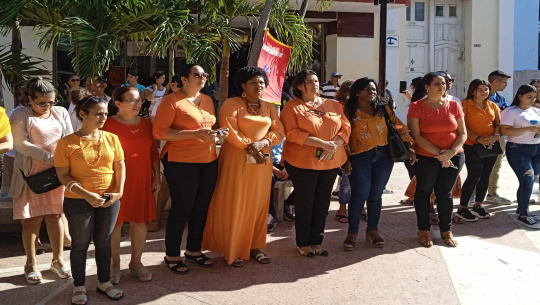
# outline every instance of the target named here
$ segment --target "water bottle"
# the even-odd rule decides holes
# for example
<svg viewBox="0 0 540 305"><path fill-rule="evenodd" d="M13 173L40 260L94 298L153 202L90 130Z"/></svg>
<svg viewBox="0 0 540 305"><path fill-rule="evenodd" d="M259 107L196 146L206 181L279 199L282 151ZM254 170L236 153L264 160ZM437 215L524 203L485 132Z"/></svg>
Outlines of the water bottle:
<svg viewBox="0 0 540 305"><path fill-rule="evenodd" d="M530 120L530 123L533 125L535 125L539 122L536 120ZM538 134L537 132L534 136L534 138L539 138L540 136L539 132Z"/></svg>

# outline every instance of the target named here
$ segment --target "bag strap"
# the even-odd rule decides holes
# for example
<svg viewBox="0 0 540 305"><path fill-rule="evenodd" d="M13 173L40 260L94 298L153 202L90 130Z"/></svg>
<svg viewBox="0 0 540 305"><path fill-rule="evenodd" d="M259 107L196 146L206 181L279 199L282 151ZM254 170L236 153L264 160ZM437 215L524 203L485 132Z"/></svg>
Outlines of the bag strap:
<svg viewBox="0 0 540 305"><path fill-rule="evenodd" d="M387 106L383 107L385 108L383 112L387 125L391 125L395 127L392 121L391 120L390 116L388 112L388 109L391 108ZM393 110L390 109L390 110L393 114Z"/></svg>

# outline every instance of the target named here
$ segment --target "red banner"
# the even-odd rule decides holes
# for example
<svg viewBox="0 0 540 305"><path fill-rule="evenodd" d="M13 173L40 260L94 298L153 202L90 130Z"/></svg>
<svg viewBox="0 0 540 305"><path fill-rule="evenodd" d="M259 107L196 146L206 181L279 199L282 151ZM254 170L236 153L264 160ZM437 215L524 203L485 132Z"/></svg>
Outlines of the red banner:
<svg viewBox="0 0 540 305"><path fill-rule="evenodd" d="M267 74L269 80L269 84L264 93L263 100L280 105L283 85L285 78L290 56L291 55L292 47L284 44L275 39L269 32L267 28L263 42L263 46L258 61L257 66L263 69Z"/></svg>

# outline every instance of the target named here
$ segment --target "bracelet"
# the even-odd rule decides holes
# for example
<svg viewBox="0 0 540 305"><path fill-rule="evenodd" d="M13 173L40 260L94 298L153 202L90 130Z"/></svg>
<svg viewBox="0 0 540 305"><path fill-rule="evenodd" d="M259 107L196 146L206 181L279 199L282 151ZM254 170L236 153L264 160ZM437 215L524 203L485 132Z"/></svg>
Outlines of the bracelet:
<svg viewBox="0 0 540 305"><path fill-rule="evenodd" d="M73 180L69 182L64 186L68 189L69 189L70 185L74 183L78 183L77 182L76 180Z"/></svg>
<svg viewBox="0 0 540 305"><path fill-rule="evenodd" d="M69 192L72 192L72 188L74 185L78 185L81 186L81 185L80 183L75 181L75 182L71 184L68 188Z"/></svg>
<svg viewBox="0 0 540 305"><path fill-rule="evenodd" d="M477 142L480 137L481 139L481 136L478 136L476 139Z"/></svg>

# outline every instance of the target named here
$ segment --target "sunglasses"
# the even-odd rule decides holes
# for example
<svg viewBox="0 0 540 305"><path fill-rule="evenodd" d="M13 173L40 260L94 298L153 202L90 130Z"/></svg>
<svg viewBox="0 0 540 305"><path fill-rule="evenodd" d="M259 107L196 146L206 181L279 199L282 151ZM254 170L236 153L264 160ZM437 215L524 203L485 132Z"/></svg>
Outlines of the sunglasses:
<svg viewBox="0 0 540 305"><path fill-rule="evenodd" d="M40 108L45 108L49 106L52 107L57 103L55 102L49 102L37 103L34 101L35 104Z"/></svg>
<svg viewBox="0 0 540 305"><path fill-rule="evenodd" d="M80 79L71 79L70 82L80 82Z"/></svg>
<svg viewBox="0 0 540 305"><path fill-rule="evenodd" d="M189 73L195 76L197 78L208 78L209 76L209 74L205 72L202 73L196 72L192 73Z"/></svg>

